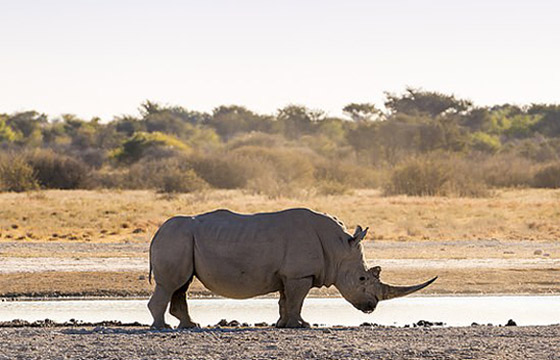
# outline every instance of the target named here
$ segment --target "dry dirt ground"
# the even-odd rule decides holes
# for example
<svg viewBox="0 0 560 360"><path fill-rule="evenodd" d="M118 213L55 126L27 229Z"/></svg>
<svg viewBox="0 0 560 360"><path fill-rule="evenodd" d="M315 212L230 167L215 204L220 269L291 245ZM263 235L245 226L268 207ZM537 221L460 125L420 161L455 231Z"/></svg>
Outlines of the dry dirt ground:
<svg viewBox="0 0 560 360"><path fill-rule="evenodd" d="M0 338L2 342L0 349L0 360L17 359L243 359L474 359L560 359L558 348L560 341L560 326L522 327L492 327L486 326L446 328L408 328L368 327L354 328L319 328L299 330L264 328L210 328L194 330L159 332L141 328L103 327L24 328L0 328Z"/></svg>
<svg viewBox="0 0 560 360"><path fill-rule="evenodd" d="M20 194L0 193L0 297L37 296L148 296L153 288L147 282L149 241L158 226L169 217L176 214L194 214L218 208L227 208L245 213L275 210L298 206L308 207L338 216L351 230L357 223L372 228L364 244L367 262L383 266L382 276L385 281L400 284L423 281L438 274L440 278L423 293L441 294L560 293L560 190L498 190L493 197L475 199L432 197L384 197L376 190L356 190L352 195L322 196L299 199L271 199L238 191L214 191L169 197L147 191L44 191ZM191 289L191 296L209 296L208 291L195 281ZM322 289L312 292L316 296L338 296L335 289Z"/></svg>
<svg viewBox="0 0 560 360"><path fill-rule="evenodd" d="M406 284L423 281L437 275L440 279L422 292L426 294L560 294L560 244L555 242L502 242L498 241L456 242L414 242L366 241L364 245L368 263L382 266L382 277L387 283ZM148 241L136 244L86 243L28 243L0 242L0 297L114 296L149 296L153 288L148 282ZM195 281L190 288L190 296L212 296L201 284ZM311 296L340 296L334 288L313 289Z"/></svg>

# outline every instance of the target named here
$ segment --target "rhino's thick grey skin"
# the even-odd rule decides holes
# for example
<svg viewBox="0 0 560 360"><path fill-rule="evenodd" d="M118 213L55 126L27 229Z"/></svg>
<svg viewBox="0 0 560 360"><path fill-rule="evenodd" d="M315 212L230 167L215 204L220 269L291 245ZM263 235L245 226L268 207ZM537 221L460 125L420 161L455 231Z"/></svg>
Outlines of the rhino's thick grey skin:
<svg viewBox="0 0 560 360"><path fill-rule="evenodd" d="M291 209L278 212L243 215L226 210L219 210L193 217L181 216L173 217L163 224L152 239L150 250L150 277L153 271L156 287L148 305L154 319L153 328L169 327L164 321L164 313L170 301L170 313L179 319L181 328L197 326L189 317L185 294L194 275L211 291L222 296L239 299L249 298L278 291L280 314L276 327L309 327L300 315L304 298L312 287L335 286L346 300L363 312L372 312L380 300L406 295L430 284L435 278L423 284L407 287L398 287L384 284L379 281L380 267L367 268L360 242L368 232L358 227L353 235L347 233L342 223L327 215L314 212L308 209Z"/></svg>

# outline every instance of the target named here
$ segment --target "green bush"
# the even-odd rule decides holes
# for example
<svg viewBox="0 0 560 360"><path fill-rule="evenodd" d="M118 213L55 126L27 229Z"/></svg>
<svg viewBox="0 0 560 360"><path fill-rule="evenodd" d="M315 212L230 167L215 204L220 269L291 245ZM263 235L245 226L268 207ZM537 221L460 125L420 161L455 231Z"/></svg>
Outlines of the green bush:
<svg viewBox="0 0 560 360"><path fill-rule="evenodd" d="M540 188L560 188L560 162L555 164L549 165L536 172L534 176L534 186Z"/></svg>
<svg viewBox="0 0 560 360"><path fill-rule="evenodd" d="M119 148L113 152L112 156L120 162L131 164L141 159L149 150L160 149L172 149L182 151L189 151L190 147L173 136L158 132L149 133L145 132L136 132L128 139L123 143L121 148Z"/></svg>
<svg viewBox="0 0 560 360"><path fill-rule="evenodd" d="M476 132L471 135L471 147L475 150L484 152L493 153L497 152L500 148L501 144L500 140L498 136L492 135L482 132Z"/></svg>
<svg viewBox="0 0 560 360"><path fill-rule="evenodd" d="M21 192L26 191L38 189L38 185L33 168L26 162L25 158L19 155L15 155L7 156L5 155L0 157L0 190L5 191Z"/></svg>
<svg viewBox="0 0 560 360"><path fill-rule="evenodd" d="M10 126L7 125L4 118L0 116L0 143L5 142L12 142L17 141L19 137L17 133L12 130Z"/></svg>
<svg viewBox="0 0 560 360"><path fill-rule="evenodd" d="M44 188L55 189L75 189L85 187L90 172L88 167L80 161L69 156L58 154L50 150L37 150L26 155L29 164L33 169L37 180L40 186Z"/></svg>

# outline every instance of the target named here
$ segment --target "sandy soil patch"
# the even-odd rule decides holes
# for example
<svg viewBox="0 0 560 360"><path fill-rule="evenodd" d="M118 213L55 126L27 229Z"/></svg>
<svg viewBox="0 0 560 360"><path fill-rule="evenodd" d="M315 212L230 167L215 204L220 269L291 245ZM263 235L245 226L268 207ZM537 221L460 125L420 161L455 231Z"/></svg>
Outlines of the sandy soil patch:
<svg viewBox="0 0 560 360"><path fill-rule="evenodd" d="M117 272L122 271L148 272L149 268L148 258L103 257L66 258L32 257L23 258L3 257L0 261L0 274L5 273L55 271L68 272L77 271L88 272L105 271L109 270ZM407 269L413 271L420 269L431 269L437 272L438 269L477 269L481 270L492 269L519 269L560 268L560 259L514 259L390 259L368 260L369 266L378 265L387 270Z"/></svg>
<svg viewBox="0 0 560 360"><path fill-rule="evenodd" d="M80 272L105 271L109 270L117 272L122 271L134 271L148 273L149 266L147 258L132 258L112 257L102 258L96 257L76 258L60 258L38 257L17 258L9 257L4 257L0 259L0 273L35 272L53 271L66 272Z"/></svg>
<svg viewBox="0 0 560 360"><path fill-rule="evenodd" d="M422 292L426 294L560 294L560 244L555 242L447 241L396 242L386 241L366 241L364 245L369 264L382 265L382 277L385 281L396 284L407 284L424 281L438 274L439 280ZM0 244L0 297L35 296L45 297L76 296L149 296L153 288L147 281L149 243L130 243L6 242ZM196 280L190 290L191 296L213 296ZM326 289L313 289L310 296L340 296L334 288Z"/></svg>

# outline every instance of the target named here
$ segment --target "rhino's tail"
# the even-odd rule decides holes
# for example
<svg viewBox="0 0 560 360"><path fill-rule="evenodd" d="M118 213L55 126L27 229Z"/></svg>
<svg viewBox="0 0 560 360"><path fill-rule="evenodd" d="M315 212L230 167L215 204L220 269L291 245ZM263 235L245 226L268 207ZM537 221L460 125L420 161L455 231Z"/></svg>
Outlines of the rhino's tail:
<svg viewBox="0 0 560 360"><path fill-rule="evenodd" d="M148 280L149 278L149 284L152 284L152 269L151 258L150 260L149 271L149 275Z"/></svg>

